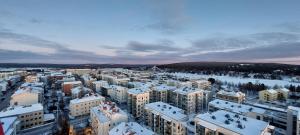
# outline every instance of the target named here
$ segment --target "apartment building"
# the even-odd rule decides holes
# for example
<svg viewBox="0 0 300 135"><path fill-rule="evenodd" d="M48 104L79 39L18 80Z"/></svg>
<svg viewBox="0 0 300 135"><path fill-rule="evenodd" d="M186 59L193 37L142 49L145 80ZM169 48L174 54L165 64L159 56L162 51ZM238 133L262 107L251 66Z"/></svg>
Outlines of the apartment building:
<svg viewBox="0 0 300 135"><path fill-rule="evenodd" d="M71 94L71 89L79 86L82 86L82 82L80 81L74 81L72 82L63 82L62 85L62 89L65 94L65 95L70 96Z"/></svg>
<svg viewBox="0 0 300 135"><path fill-rule="evenodd" d="M25 77L25 82L29 83L38 82L39 81L39 77L35 75L29 75Z"/></svg>
<svg viewBox="0 0 300 135"><path fill-rule="evenodd" d="M105 99L105 98L97 94L89 94L84 97L71 100L70 101L69 110L70 108L70 115L74 117L79 116L86 115L90 114L90 110L91 108L99 105L101 101L104 101Z"/></svg>
<svg viewBox="0 0 300 135"><path fill-rule="evenodd" d="M143 127L137 123L135 122L122 122L122 123L118 125L109 131L109 135L154 135L156 134L152 131L144 127Z"/></svg>
<svg viewBox="0 0 300 135"><path fill-rule="evenodd" d="M288 124L295 123L297 115L296 115L295 111L289 111L295 113L290 113L290 118L292 119L289 119L288 114L289 114L287 110L282 108L272 107L272 106L255 103L248 104L248 105L244 104L240 104L233 102L217 99L215 99L209 103L209 111L212 112L219 110L223 110L253 118L259 120L265 121L270 123L270 125L275 126L277 130L276 129L276 134L283 134L292 135L291 132L296 131L296 126L291 126Z"/></svg>
<svg viewBox="0 0 300 135"><path fill-rule="evenodd" d="M10 104L10 106L19 105L29 105L39 103L43 103L44 97L44 89L42 87L38 87L32 86L28 84L28 85L23 84L11 97Z"/></svg>
<svg viewBox="0 0 300 135"><path fill-rule="evenodd" d="M169 94L177 88L173 86L168 86L164 84L161 84L161 85L153 87L151 91L150 92L150 102L156 102L160 101L168 103L169 101L169 96L167 95L171 95Z"/></svg>
<svg viewBox="0 0 300 135"><path fill-rule="evenodd" d="M290 121L287 124L287 135L300 135L300 108L298 107L289 106L287 110L287 121Z"/></svg>
<svg viewBox="0 0 300 135"><path fill-rule="evenodd" d="M71 95L72 99L80 98L87 94L92 92L92 90L88 88L81 86L77 86L79 87L72 88L71 91Z"/></svg>
<svg viewBox="0 0 300 135"><path fill-rule="evenodd" d="M5 109L0 112L0 118L16 116L19 119L20 123L20 130L30 128L41 125L43 124L44 118L43 108L42 104L31 104L33 105L19 106L9 107Z"/></svg>
<svg viewBox="0 0 300 135"><path fill-rule="evenodd" d="M196 88L190 87L182 87L173 91L172 94L171 104L175 106L184 110L186 114L190 114L197 113L203 111L206 105L206 101L207 103L210 99L210 97L211 97L209 92L205 92L204 90Z"/></svg>
<svg viewBox="0 0 300 135"><path fill-rule="evenodd" d="M217 91L216 98L229 101L233 102L240 103L244 102L245 98L245 94L241 92L229 91L224 90L220 90L218 93Z"/></svg>
<svg viewBox="0 0 300 135"><path fill-rule="evenodd" d="M150 103L145 105L144 118L145 124L151 128L152 130L158 134L175 135L182 135L186 134L186 127L182 124L184 124L184 122L188 120L188 116L184 114L184 110L181 109L168 104L163 102L153 102L155 103Z"/></svg>
<svg viewBox="0 0 300 135"><path fill-rule="evenodd" d="M150 100L150 92L149 94L150 89L146 87L139 87L141 88L137 88L129 89L127 93L128 93L128 98L127 102L128 112L132 114L136 119L140 119L143 115L144 111L144 108L145 104L148 104Z"/></svg>
<svg viewBox="0 0 300 135"><path fill-rule="evenodd" d="M96 81L92 82L93 88L93 90L97 92L97 93L101 93L102 91L102 87L107 86L109 85L107 81L101 81L103 80L99 81Z"/></svg>
<svg viewBox="0 0 300 135"><path fill-rule="evenodd" d="M201 89L206 90L210 90L211 88L211 83L209 81L205 80L196 80L192 81L192 87Z"/></svg>
<svg viewBox="0 0 300 135"><path fill-rule="evenodd" d="M128 117L126 113L116 106L116 104L112 102L100 102L102 103L98 106L92 108L91 111L91 119L92 133L98 135L108 135L109 130L114 127L118 125L122 122L126 122L128 121Z"/></svg>
<svg viewBox="0 0 300 135"><path fill-rule="evenodd" d="M229 112L222 110L221 110L211 113L200 114L195 117L196 128L196 135L269 135L273 134L275 126L271 126L266 122L255 119L245 116L234 113Z"/></svg>
<svg viewBox="0 0 300 135"><path fill-rule="evenodd" d="M127 101L128 96L127 95L128 88L121 86L115 85L111 85L106 89L107 91L108 97L109 95L111 99L118 103L126 103Z"/></svg>

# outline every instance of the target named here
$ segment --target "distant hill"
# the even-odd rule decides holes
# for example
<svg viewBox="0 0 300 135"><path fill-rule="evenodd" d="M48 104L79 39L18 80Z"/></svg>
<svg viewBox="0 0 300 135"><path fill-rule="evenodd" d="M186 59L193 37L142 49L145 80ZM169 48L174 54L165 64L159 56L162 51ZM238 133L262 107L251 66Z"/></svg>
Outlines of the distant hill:
<svg viewBox="0 0 300 135"><path fill-rule="evenodd" d="M138 65L122 64L55 64L37 63L0 63L0 68L88 68L92 69L97 68L129 68L146 67L151 67L154 65L141 65L143 64Z"/></svg>

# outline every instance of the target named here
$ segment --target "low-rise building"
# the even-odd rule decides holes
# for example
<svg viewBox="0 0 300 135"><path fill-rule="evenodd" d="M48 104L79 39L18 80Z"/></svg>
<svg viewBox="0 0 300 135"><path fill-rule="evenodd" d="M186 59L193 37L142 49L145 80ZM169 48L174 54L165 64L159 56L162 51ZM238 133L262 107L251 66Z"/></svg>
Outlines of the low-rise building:
<svg viewBox="0 0 300 135"><path fill-rule="evenodd" d="M109 135L154 135L156 134L152 131L144 127L143 127L137 123L135 122L122 122L122 123L118 125L109 131Z"/></svg>
<svg viewBox="0 0 300 135"><path fill-rule="evenodd" d="M194 80L196 81L192 81L192 85L195 89L196 88L207 90L210 90L211 86L211 82L210 82L206 80Z"/></svg>
<svg viewBox="0 0 300 135"><path fill-rule="evenodd" d="M71 89L82 85L82 82L80 81L75 81L71 82L63 82L62 85L62 89L65 94L65 95L70 96L71 94Z"/></svg>
<svg viewBox="0 0 300 135"><path fill-rule="evenodd" d="M86 115L90 114L90 110L91 108L99 105L101 101L104 101L105 99L105 98L97 94L89 94L84 97L71 100L70 103L69 107L70 111L70 115L74 117L79 116Z"/></svg>
<svg viewBox="0 0 300 135"><path fill-rule="evenodd" d="M163 102L153 102L155 103L150 103L145 105L145 110L144 115L145 124L151 128L152 130L158 134L163 134L178 135L182 135L186 134L186 129L184 125L183 126L184 122L188 120L188 116L184 114L184 110L181 109L168 104Z"/></svg>
<svg viewBox="0 0 300 135"><path fill-rule="evenodd" d="M43 124L44 118L43 108L42 104L31 104L33 105L19 106L9 107L5 109L0 112L0 118L15 116L20 120L20 130L33 127L38 126Z"/></svg>
<svg viewBox="0 0 300 135"><path fill-rule="evenodd" d="M241 92L230 91L220 90L218 93L217 91L216 98L220 99L234 102L238 103L242 103L245 99L245 94Z"/></svg>
<svg viewBox="0 0 300 135"><path fill-rule="evenodd" d="M274 130L274 127L269 125L267 122L262 121L248 117L234 113L229 112L221 110L211 113L200 114L196 116L195 120L196 126L196 135L206 135L210 134L227 135L268 135L273 134Z"/></svg>

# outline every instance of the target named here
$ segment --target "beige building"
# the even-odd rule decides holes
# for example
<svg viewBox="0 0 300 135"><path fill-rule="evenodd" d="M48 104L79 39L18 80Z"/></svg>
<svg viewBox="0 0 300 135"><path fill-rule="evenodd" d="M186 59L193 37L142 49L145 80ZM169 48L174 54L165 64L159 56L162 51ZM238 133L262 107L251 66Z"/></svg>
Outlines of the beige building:
<svg viewBox="0 0 300 135"><path fill-rule="evenodd" d="M140 87L142 88L137 88L129 89L128 92L128 98L127 103L128 109L127 109L129 113L133 115L134 117L138 119L142 117L143 116L144 108L145 104L148 104L150 99L150 95L149 93L150 89L145 87Z"/></svg>
<svg viewBox="0 0 300 135"><path fill-rule="evenodd" d="M255 119L245 116L240 115L235 113L228 112L226 111L221 110L211 113L200 114L195 117L196 128L196 135L269 135L273 134L275 126L270 126L269 123Z"/></svg>
<svg viewBox="0 0 300 135"><path fill-rule="evenodd" d="M196 81L192 81L192 85L195 89L196 88L207 90L210 90L211 86L211 83L209 81L205 80L194 80Z"/></svg>
<svg viewBox="0 0 300 135"><path fill-rule="evenodd" d="M162 102L153 102L155 103L150 103L145 105L145 110L144 115L145 124L151 128L152 130L158 134L178 135L182 135L186 134L186 127L184 126L184 122L188 120L188 116L184 114L184 110L181 109L170 105L166 103Z"/></svg>
<svg viewBox="0 0 300 135"><path fill-rule="evenodd" d="M261 91L259 93L259 100L264 101L269 101L284 100L288 99L289 91L288 89L284 88L280 88L275 90L274 89L270 89Z"/></svg>
<svg viewBox="0 0 300 135"><path fill-rule="evenodd" d="M237 92L231 91L220 90L218 93L217 91L216 98L220 99L234 102L238 103L242 103L245 99L245 94L241 92Z"/></svg>
<svg viewBox="0 0 300 135"><path fill-rule="evenodd" d="M184 110L186 114L198 113L202 111L206 106L211 97L210 92L202 90L202 89L195 88L189 87L182 87L172 92L172 95L171 104L175 106Z"/></svg>
<svg viewBox="0 0 300 135"><path fill-rule="evenodd" d="M126 113L116 106L115 103L111 102L100 102L102 103L98 106L92 108L91 111L91 122L92 130L93 134L100 135L108 135L109 130L114 127L118 125L122 122L126 122L128 121L128 117Z"/></svg>
<svg viewBox="0 0 300 135"><path fill-rule="evenodd" d="M91 95L90 93L90 95L86 95L85 97L74 99L70 101L69 110L70 108L70 115L74 117L78 116L87 115L90 113L90 109L93 107L97 106L101 103L100 102L105 100L105 98L99 95L95 94Z"/></svg>
<svg viewBox="0 0 300 135"><path fill-rule="evenodd" d="M43 103L44 95L43 97L44 89L40 87L22 86L11 96L10 105L10 106L19 105L29 105L39 103Z"/></svg>
<svg viewBox="0 0 300 135"><path fill-rule="evenodd" d="M101 93L102 91L102 87L107 86L109 85L107 81L94 81L93 83L92 81L93 89L93 90L97 92L97 93Z"/></svg>
<svg viewBox="0 0 300 135"><path fill-rule="evenodd" d="M34 75L28 75L27 77L26 75L25 82L29 83L38 82L39 80L38 76Z"/></svg>
<svg viewBox="0 0 300 135"><path fill-rule="evenodd" d="M10 107L5 109L0 112L0 118L6 117L17 116L20 122L20 130L30 128L41 125L43 124L44 118L43 108L42 104L33 104L31 105L22 106L18 106Z"/></svg>

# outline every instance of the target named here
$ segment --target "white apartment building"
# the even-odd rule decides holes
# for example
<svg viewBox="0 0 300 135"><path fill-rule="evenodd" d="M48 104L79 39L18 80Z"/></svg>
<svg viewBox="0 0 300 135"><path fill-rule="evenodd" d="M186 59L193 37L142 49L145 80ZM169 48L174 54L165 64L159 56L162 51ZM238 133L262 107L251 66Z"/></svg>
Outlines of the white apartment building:
<svg viewBox="0 0 300 135"><path fill-rule="evenodd" d="M134 117L138 119L142 117L144 112L144 108L145 104L148 104L150 99L149 100L150 96L149 91L151 90L147 87L139 87L141 88L137 88L129 89L128 92L128 101L127 99L128 112L132 114Z"/></svg>
<svg viewBox="0 0 300 135"><path fill-rule="evenodd" d="M97 106L101 103L100 102L105 100L105 98L99 95L95 94L92 95L90 94L84 97L71 100L70 103L69 107L70 111L70 115L73 117L85 115L88 115L90 113L90 109L93 107Z"/></svg>
<svg viewBox="0 0 300 135"><path fill-rule="evenodd" d="M163 102L153 102L155 103L150 103L145 105L144 117L145 123L148 126L155 132L158 134L180 135L182 135L186 134L186 127L184 126L184 122L188 121L188 116L184 114L184 110L181 109L168 104Z"/></svg>
<svg viewBox="0 0 300 135"><path fill-rule="evenodd" d="M128 96L127 95L128 88L121 86L114 85L110 85L108 89L107 88L107 93L110 97L110 98L116 102L121 103L126 103L127 101Z"/></svg>
<svg viewBox="0 0 300 135"><path fill-rule="evenodd" d="M298 107L289 106L287 110L287 121L290 121L287 124L287 135L300 135L300 108Z"/></svg>
<svg viewBox="0 0 300 135"><path fill-rule="evenodd" d="M102 91L102 87L107 86L109 85L107 81L101 81L103 80L99 81L96 81L92 82L93 87L93 91L94 89L97 93L101 93Z"/></svg>
<svg viewBox="0 0 300 135"><path fill-rule="evenodd" d="M35 75L28 75L27 77L26 75L25 82L29 83L38 82L39 81L39 77Z"/></svg>
<svg viewBox="0 0 300 135"><path fill-rule="evenodd" d="M18 118L20 122L20 130L33 127L38 126L43 124L44 118L43 108L42 104L33 104L31 105L22 106L18 106L10 107L5 109L0 112L0 118L15 116L18 117Z"/></svg>
<svg viewBox="0 0 300 135"><path fill-rule="evenodd" d="M144 127L143 127L137 123L135 122L131 122L125 123L127 122L122 122L122 123L118 125L109 131L109 135L154 135L156 134L152 131Z"/></svg>
<svg viewBox="0 0 300 135"><path fill-rule="evenodd" d="M271 126L266 122L262 121L248 117L234 113L229 112L221 110L215 112L211 113L200 114L196 116L195 120L196 126L196 135L215 135L213 134L220 135L269 135L273 134L275 126Z"/></svg>
<svg viewBox="0 0 300 135"><path fill-rule="evenodd" d="M206 104L210 99L210 93L205 91L201 89L190 87L182 87L173 91L172 94L171 104L175 106L184 110L186 114L190 114L197 113L203 111L206 105Z"/></svg>
<svg viewBox="0 0 300 135"><path fill-rule="evenodd" d="M44 89L40 87L26 86L22 86L11 96L10 105L10 106L19 105L29 105L39 103L43 103L44 93Z"/></svg>
<svg viewBox="0 0 300 135"><path fill-rule="evenodd" d="M116 106L116 104L112 102L100 102L102 103L98 106L92 108L91 111L91 121L92 131L94 134L101 135L108 135L108 130L118 125L122 122L126 122L128 121L128 117L126 113Z"/></svg>
<svg viewBox="0 0 300 135"><path fill-rule="evenodd" d="M71 95L72 99L80 98L84 96L85 94L93 92L92 91L92 90L88 88L81 86L77 86L79 87L72 88L71 91Z"/></svg>

